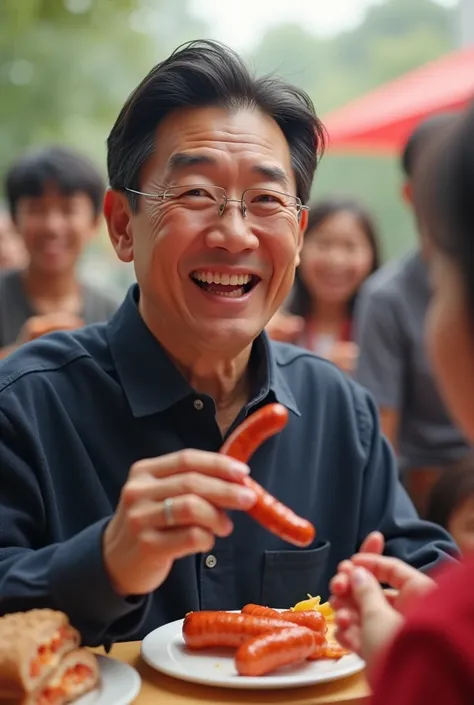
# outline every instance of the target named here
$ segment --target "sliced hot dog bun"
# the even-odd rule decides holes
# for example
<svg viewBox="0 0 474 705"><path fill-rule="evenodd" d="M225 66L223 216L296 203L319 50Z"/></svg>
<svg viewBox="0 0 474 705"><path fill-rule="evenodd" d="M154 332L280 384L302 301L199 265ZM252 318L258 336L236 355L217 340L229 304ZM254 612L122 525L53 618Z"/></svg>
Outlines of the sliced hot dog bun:
<svg viewBox="0 0 474 705"><path fill-rule="evenodd" d="M70 624L66 615L59 611L43 609L5 615L0 618L0 702L7 698L20 698L37 690L40 685L59 664L64 655L77 648L80 642L80 635Z"/></svg>
<svg viewBox="0 0 474 705"><path fill-rule="evenodd" d="M20 705L65 705L74 701L95 688L98 684L100 679L98 662L94 654L87 650L81 648L68 653L63 659L57 668L40 687L35 693L27 695Z"/></svg>

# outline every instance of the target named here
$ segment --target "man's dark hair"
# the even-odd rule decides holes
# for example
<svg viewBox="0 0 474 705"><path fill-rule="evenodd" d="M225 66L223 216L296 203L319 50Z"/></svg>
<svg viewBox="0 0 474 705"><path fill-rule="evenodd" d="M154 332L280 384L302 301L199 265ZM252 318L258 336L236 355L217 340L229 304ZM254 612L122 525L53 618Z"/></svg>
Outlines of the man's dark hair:
<svg viewBox="0 0 474 705"><path fill-rule="evenodd" d="M60 193L68 196L79 193L83 193L90 198L95 216L101 212L106 183L97 168L86 156L69 148L61 146L48 146L25 154L11 166L6 175L5 186L6 197L11 216L14 220L18 201L24 197L39 197L49 188L57 189Z"/></svg>
<svg viewBox="0 0 474 705"><path fill-rule="evenodd" d="M437 134L439 130L443 129L451 123L458 113L447 111L429 117L419 123L411 134L406 143L401 156L401 166L405 176L411 180L415 169L416 161L433 137Z"/></svg>
<svg viewBox="0 0 474 705"><path fill-rule="evenodd" d="M126 188L140 189L140 170L154 151L155 132L161 121L173 110L216 105L231 109L255 107L272 117L280 127L289 145L297 188L297 194L304 203L308 200L318 159L324 150L325 132L322 124L317 117L311 100L305 92L273 76L254 77L238 54L218 42L207 40L195 40L179 47L165 60L154 67L127 99L108 137L108 174L111 187L118 190ZM131 204L136 209L138 200L135 194L126 193Z"/></svg>
<svg viewBox="0 0 474 705"><path fill-rule="evenodd" d="M340 197L332 197L311 206L309 215L308 224L305 234L305 239L321 226L327 219L342 212L349 212L354 216L366 236L372 251L373 261L370 274L375 272L380 265L380 251L379 238L374 220L368 211L356 199ZM299 266L296 271L295 279L293 288L288 306L288 310L291 314L303 317L307 317L311 312L312 305L311 296L302 279ZM356 292L349 304L349 315L352 315L358 292Z"/></svg>

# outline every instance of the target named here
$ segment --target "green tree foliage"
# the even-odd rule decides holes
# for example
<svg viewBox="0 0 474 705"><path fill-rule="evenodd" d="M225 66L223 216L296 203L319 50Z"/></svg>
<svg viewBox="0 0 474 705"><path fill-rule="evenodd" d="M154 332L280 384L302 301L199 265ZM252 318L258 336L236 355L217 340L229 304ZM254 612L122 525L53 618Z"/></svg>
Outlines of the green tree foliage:
<svg viewBox="0 0 474 705"><path fill-rule="evenodd" d="M53 142L72 145L90 155L105 174L106 138L125 99L152 66L165 57L180 43L206 34L204 28L187 14L187 0L8 0L0 0L0 179L12 161L27 148ZM89 247L82 264L89 278L118 291L123 290L133 278L133 267L118 264L104 229L100 237Z"/></svg>
<svg viewBox="0 0 474 705"><path fill-rule="evenodd" d="M183 41L199 36L203 28L187 15L187 3L162 0L0 0L0 176L11 161L27 147L47 142L58 141L79 147L95 158L100 165L104 166L106 136L125 98L150 68Z"/></svg>
<svg viewBox="0 0 474 705"><path fill-rule="evenodd" d="M289 25L273 28L264 37L251 58L259 73L275 70L283 77L296 83L309 92L320 115L340 106L374 88L454 49L454 12L430 0L387 0L370 7L361 26L328 39L313 36L299 26ZM384 254L388 257L401 253L414 243L415 236L412 218L399 196L401 178L397 160L380 157L333 155L328 153L321 162L313 191L314 199L334 194L354 195L362 200L374 214L381 229Z"/></svg>

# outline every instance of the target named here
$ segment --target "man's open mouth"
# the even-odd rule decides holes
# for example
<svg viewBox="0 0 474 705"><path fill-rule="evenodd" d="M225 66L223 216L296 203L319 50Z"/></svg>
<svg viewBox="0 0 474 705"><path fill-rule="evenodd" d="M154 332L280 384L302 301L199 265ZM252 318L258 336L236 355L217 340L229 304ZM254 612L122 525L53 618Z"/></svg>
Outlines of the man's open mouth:
<svg viewBox="0 0 474 705"><path fill-rule="evenodd" d="M243 296L248 293L259 283L260 279L257 275L249 273L230 274L226 273L214 273L202 271L195 271L190 274L192 280L202 289L209 293L225 297L238 298Z"/></svg>

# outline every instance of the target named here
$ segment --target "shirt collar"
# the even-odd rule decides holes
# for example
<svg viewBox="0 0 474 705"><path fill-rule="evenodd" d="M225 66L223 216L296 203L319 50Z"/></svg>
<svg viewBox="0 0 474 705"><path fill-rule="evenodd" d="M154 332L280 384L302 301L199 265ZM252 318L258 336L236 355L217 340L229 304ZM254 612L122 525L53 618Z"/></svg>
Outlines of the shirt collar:
<svg viewBox="0 0 474 705"><path fill-rule="evenodd" d="M278 358L278 345L272 342L264 330L254 342L254 353L258 360L258 370L256 376L261 388L257 391L257 397L259 401L264 399L270 395L276 401L282 404L297 415L301 416L297 403L285 377L281 369Z"/></svg>
<svg viewBox="0 0 474 705"><path fill-rule="evenodd" d="M107 336L113 361L121 384L134 416L139 418L163 411L195 392L169 357L165 350L147 327L138 310L139 290L138 285L134 284L130 288L123 303L107 324ZM300 413L294 397L278 364L274 346L270 341L266 333L262 333L255 341L251 359L257 366L255 399L249 405L260 402L270 396L298 415Z"/></svg>

